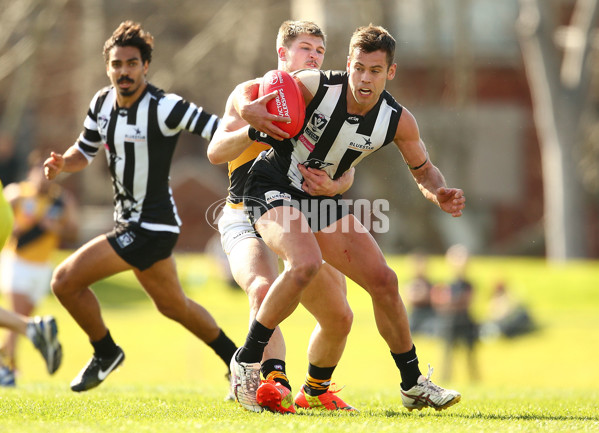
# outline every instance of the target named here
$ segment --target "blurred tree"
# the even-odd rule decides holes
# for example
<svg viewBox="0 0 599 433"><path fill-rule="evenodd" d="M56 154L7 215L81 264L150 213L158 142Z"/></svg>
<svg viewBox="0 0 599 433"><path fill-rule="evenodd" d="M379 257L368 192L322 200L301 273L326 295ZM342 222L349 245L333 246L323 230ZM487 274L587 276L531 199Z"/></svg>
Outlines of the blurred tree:
<svg viewBox="0 0 599 433"><path fill-rule="evenodd" d="M0 80L10 77L8 88L4 89L6 96L4 110L0 119L0 167L10 172L10 177L2 179L6 183L18 180L22 174L18 156L25 157L34 146L31 142L19 143L19 133L23 126L23 119L26 114L33 87L34 77L36 70L36 55L41 43L58 20L67 0L60 0L38 1L32 0L19 2L9 2L1 5L3 12L0 19Z"/></svg>
<svg viewBox="0 0 599 433"><path fill-rule="evenodd" d="M583 200L584 193L578 168L585 126L583 121L590 91L590 70L588 66L591 49L591 38L599 11L597 0L576 0L570 24L565 27L559 25L559 11L564 2L529 0L520 0L520 14L517 27L526 72L532 94L534 117L540 144L543 171L545 218L546 256L553 261L563 261L571 258L587 256L587 243L584 232L586 211Z"/></svg>

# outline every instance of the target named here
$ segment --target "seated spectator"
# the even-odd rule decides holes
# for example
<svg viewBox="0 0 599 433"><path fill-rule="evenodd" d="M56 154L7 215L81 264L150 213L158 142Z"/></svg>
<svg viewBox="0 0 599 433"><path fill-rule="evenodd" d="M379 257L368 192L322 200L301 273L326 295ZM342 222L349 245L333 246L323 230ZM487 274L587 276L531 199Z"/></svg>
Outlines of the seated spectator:
<svg viewBox="0 0 599 433"><path fill-rule="evenodd" d="M512 338L532 332L537 328L527 307L508 293L506 285L504 281L500 280L496 284L491 295L489 306L489 320L482 325L481 330L481 337L487 339L501 337Z"/></svg>

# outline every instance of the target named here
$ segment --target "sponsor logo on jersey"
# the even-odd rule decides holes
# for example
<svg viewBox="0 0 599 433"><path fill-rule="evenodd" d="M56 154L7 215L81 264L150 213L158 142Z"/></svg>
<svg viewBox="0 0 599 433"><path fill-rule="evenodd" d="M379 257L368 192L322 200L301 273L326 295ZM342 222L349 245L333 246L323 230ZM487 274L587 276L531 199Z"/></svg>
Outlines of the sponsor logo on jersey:
<svg viewBox="0 0 599 433"><path fill-rule="evenodd" d="M309 142L308 138L303 134L299 136L298 139L304 146L309 152L311 152L315 149L315 145L310 141Z"/></svg>
<svg viewBox="0 0 599 433"><path fill-rule="evenodd" d="M142 133L141 129L135 126L132 126L129 131L125 132L125 140L130 141L144 141L146 140L146 136Z"/></svg>
<svg viewBox="0 0 599 433"><path fill-rule="evenodd" d="M289 202L291 201L291 195L288 193L283 193L279 191L275 190L272 190L265 193L265 197L266 203L271 203L275 201L282 200Z"/></svg>
<svg viewBox="0 0 599 433"><path fill-rule="evenodd" d="M353 141L350 142L348 146L349 149L360 151L371 151L375 149L372 145L372 141L370 139L370 137L366 137L362 136L364 143L357 143Z"/></svg>

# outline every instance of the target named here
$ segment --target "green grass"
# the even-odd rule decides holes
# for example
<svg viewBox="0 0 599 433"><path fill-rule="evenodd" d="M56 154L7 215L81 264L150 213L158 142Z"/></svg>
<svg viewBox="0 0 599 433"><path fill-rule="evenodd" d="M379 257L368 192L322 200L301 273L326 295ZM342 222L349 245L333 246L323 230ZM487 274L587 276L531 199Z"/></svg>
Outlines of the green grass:
<svg viewBox="0 0 599 433"><path fill-rule="evenodd" d="M68 384L92 354L86 337L51 295L41 305L38 312L56 314L65 351L64 364L54 376L47 376L41 359L28 342L22 341L19 350L21 371L16 389L0 389L0 432L184 432L201 431L244 432L294 431L309 432L368 432L381 431L438 432L461 431L543 432L599 431L599 370L596 366L599 353L599 262L576 262L554 268L541 260L517 258L474 258L468 271L476 286L475 313L480 320L485 316L487 297L496 278L505 278L514 292L530 306L541 331L512 341L502 340L481 343L477 352L482 379L471 384L462 352L457 353L452 383L442 383L462 391L462 402L446 411L407 412L401 405L398 374L386 346L376 331L369 296L350 283L349 296L355 317L345 353L333 379L345 387L340 396L360 409L360 413L302 413L297 416L249 413L223 400L227 386L224 364L209 349L176 324L159 315L130 273L120 274L94 287L102 303L105 320L118 343L125 349L127 358L122 367L97 389L80 395L70 392ZM244 340L248 322L245 294L231 289L220 279L216 265L206 256L178 255L179 270L188 294L207 308L238 345ZM287 342L288 371L294 390L301 385L307 368L306 351L314 321L301 307L282 326ZM437 339L417 337L415 339L423 371L429 363L433 364L437 380L443 371L441 347ZM390 263L403 283L409 278L409 261L404 257L391 257ZM433 258L430 269L434 280L444 280L450 275L441 258Z"/></svg>

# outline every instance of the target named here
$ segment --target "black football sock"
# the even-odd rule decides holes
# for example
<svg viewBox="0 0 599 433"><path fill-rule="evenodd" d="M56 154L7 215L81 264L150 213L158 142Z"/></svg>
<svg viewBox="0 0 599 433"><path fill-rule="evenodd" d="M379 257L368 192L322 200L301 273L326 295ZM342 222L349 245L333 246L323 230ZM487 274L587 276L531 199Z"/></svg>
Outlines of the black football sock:
<svg viewBox="0 0 599 433"><path fill-rule="evenodd" d="M118 354L118 348L116 344L112 338L110 333L111 332L107 331L106 335L101 339L97 341L90 341L90 342L94 349L94 356L102 358L108 358L113 357Z"/></svg>
<svg viewBox="0 0 599 433"><path fill-rule="evenodd" d="M279 359L273 358L262 362L261 366L261 370L263 377L267 380L273 380L280 383L291 391L291 386L287 377L286 372L286 366L285 361Z"/></svg>
<svg viewBox="0 0 599 433"><path fill-rule="evenodd" d="M400 372L402 380L401 386L403 390L408 390L418 383L417 381L421 374L418 364L418 358L416 354L415 346L413 345L411 350L405 353L397 354L390 352Z"/></svg>
<svg viewBox="0 0 599 433"><path fill-rule="evenodd" d="M211 347L227 366L229 369L230 362L234 354L237 349L237 347L230 338L226 335L222 329L221 329L219 334L217 338L213 341L211 343L207 343L209 347Z"/></svg>
<svg viewBox="0 0 599 433"><path fill-rule="evenodd" d="M319 367L309 364L308 372L306 376L304 387L306 393L312 396L317 396L326 393L331 383L331 379L336 366L330 367Z"/></svg>
<svg viewBox="0 0 599 433"><path fill-rule="evenodd" d="M250 327L244 346L241 347L237 355L237 361L247 363L253 363L260 362L263 356L264 350L268 343L270 338L274 332L274 329L267 328L254 319Z"/></svg>

